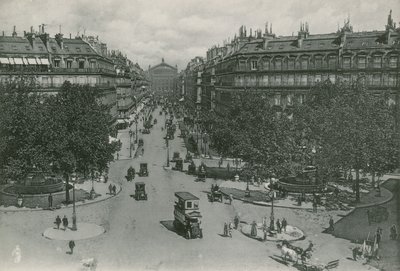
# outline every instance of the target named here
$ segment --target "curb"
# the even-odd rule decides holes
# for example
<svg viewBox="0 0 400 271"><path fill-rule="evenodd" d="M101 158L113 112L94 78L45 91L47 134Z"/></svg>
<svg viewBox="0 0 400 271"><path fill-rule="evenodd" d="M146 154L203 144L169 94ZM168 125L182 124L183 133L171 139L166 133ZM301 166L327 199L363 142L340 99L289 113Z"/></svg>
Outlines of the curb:
<svg viewBox="0 0 400 271"><path fill-rule="evenodd" d="M390 194L389 198L386 199L380 202L373 204L373 203L360 206L352 206L346 215L340 219L342 219L343 218L358 208L366 208L374 206L378 206L386 203L392 200L394 196L392 192L387 189L383 187L380 189L384 189L388 191ZM242 198L232 197L235 199L239 200L243 202L248 203L255 205L267 207L271 207L272 205L268 203L264 202L266 203L257 202L245 199L246 198ZM287 206L282 206L274 204L274 207L279 208L295 209L313 211L313 208L304 207L304 208L296 206L291 207ZM221 191L222 194L226 196L230 196L229 195ZM319 211L325 211L327 210L323 210L319 209ZM386 182L387 180L383 181Z"/></svg>
<svg viewBox="0 0 400 271"><path fill-rule="evenodd" d="M122 186L118 184L116 185L119 185L119 190L116 195L112 195L112 196L101 199L96 201L92 201L78 202L78 204L75 204L76 207L94 204L97 203L102 202L109 199L113 198L119 195L122 190ZM29 208L23 209L9 210L5 210L1 208L0 207L0 212L25 212L44 211L49 211L49 210L41 208ZM73 207L72 203L71 205L65 205L60 208L61 209L73 208L71 207ZM55 209L55 210L59 210L60 209Z"/></svg>

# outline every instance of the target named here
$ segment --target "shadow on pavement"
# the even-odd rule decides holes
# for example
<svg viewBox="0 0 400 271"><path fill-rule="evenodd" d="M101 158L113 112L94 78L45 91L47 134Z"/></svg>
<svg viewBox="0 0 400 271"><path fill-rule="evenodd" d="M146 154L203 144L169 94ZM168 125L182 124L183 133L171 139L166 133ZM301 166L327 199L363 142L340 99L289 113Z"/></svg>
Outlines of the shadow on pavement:
<svg viewBox="0 0 400 271"><path fill-rule="evenodd" d="M183 232L177 231L173 224L174 221L172 220L168 220L164 221L160 221L161 226L162 225L168 230L175 233L180 236L184 237L184 236Z"/></svg>

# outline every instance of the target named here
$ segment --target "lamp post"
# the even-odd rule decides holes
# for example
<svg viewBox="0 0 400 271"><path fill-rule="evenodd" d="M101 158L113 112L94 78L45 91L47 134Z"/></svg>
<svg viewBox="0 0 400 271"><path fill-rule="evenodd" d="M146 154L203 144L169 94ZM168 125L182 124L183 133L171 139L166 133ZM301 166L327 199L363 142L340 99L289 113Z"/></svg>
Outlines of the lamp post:
<svg viewBox="0 0 400 271"><path fill-rule="evenodd" d="M75 184L77 177L75 171L73 174L72 172L71 178L73 186L73 205L72 222L72 226L71 230L76 231L77 229L77 222L76 224L77 219L76 215L75 200Z"/></svg>
<svg viewBox="0 0 400 271"><path fill-rule="evenodd" d="M167 167L171 166L170 165L169 160L169 136L167 131L166 140L167 154Z"/></svg>
<svg viewBox="0 0 400 271"><path fill-rule="evenodd" d="M274 192L272 187L273 185L272 179L271 178L270 186L271 192L270 190L269 195L271 198L271 208L270 225L270 230L274 230L275 226L274 225L274 197L275 192Z"/></svg>
<svg viewBox="0 0 400 271"><path fill-rule="evenodd" d="M138 116L136 115L135 119L136 133L135 143L137 144L138 142L138 127L137 129L138 121Z"/></svg>
<svg viewBox="0 0 400 271"><path fill-rule="evenodd" d="M130 145L129 144L130 152L130 156L129 156L131 159L132 155L132 132L133 134L132 130L129 131Z"/></svg>

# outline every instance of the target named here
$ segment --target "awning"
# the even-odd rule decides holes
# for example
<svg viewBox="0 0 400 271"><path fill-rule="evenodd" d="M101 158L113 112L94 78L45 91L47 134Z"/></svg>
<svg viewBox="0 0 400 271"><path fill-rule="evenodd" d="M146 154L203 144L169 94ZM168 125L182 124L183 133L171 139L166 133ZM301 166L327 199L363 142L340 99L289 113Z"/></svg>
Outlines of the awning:
<svg viewBox="0 0 400 271"><path fill-rule="evenodd" d="M7 59L9 58L0 58L0 63L3 64L11 64L9 60Z"/></svg>
<svg viewBox="0 0 400 271"><path fill-rule="evenodd" d="M22 58L13 58L15 64L18 65L23 65L24 63Z"/></svg>
<svg viewBox="0 0 400 271"><path fill-rule="evenodd" d="M36 64L36 59L34 58L26 58L27 63L30 65L36 65L37 63Z"/></svg>
<svg viewBox="0 0 400 271"><path fill-rule="evenodd" d="M47 60L49 59L41 58L37 60L41 62L41 65L50 65L49 61Z"/></svg>

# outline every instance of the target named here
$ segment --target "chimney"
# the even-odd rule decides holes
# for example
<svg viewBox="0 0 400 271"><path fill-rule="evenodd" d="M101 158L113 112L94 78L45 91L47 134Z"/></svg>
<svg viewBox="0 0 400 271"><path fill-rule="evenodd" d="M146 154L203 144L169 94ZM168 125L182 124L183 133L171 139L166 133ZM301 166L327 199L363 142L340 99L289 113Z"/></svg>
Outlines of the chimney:
<svg viewBox="0 0 400 271"><path fill-rule="evenodd" d="M24 30L24 36L26 37L30 44L32 48L34 47L35 33L33 33L32 29L33 30L31 26L31 31L31 32L26 33Z"/></svg>
<svg viewBox="0 0 400 271"><path fill-rule="evenodd" d="M16 37L17 35L16 30L16 26L14 26L13 29L12 37Z"/></svg>
<svg viewBox="0 0 400 271"><path fill-rule="evenodd" d="M47 49L49 46L49 34L45 33L41 33L39 36L42 41L46 47Z"/></svg>
<svg viewBox="0 0 400 271"><path fill-rule="evenodd" d="M63 34L59 33L55 35L55 39L60 48L63 49Z"/></svg>

